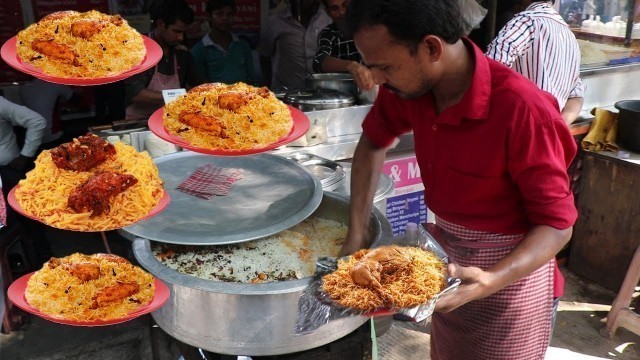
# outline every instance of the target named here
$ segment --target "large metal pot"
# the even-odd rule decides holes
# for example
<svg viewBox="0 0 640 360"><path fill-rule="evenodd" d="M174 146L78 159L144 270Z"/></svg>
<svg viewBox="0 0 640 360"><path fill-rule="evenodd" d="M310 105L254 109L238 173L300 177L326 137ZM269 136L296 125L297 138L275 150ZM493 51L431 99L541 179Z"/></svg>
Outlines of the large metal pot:
<svg viewBox="0 0 640 360"><path fill-rule="evenodd" d="M625 100L616 102L614 105L619 111L618 120L618 126L616 140L623 148L640 153L640 100Z"/></svg>
<svg viewBox="0 0 640 360"><path fill-rule="evenodd" d="M139 238L134 241L133 250L136 258L142 266L165 283L171 291L171 297L163 307L151 314L162 329L180 341L217 353L236 355L263 356L276 355L308 350L334 341L347 335L367 321L367 317L349 317L332 321L309 334L297 336L291 335L296 321L299 296L308 285L311 278L260 284L244 284L209 281L177 272L163 265L154 257L149 240ZM322 202L314 215L344 223L348 223L349 197L340 194L324 193ZM376 210L372 214L371 229L374 242L382 238L391 236L391 227L383 214Z"/></svg>
<svg viewBox="0 0 640 360"><path fill-rule="evenodd" d="M305 88L310 89L330 89L345 93L351 94L356 100L357 104L372 104L377 96L378 90L377 86L370 90L364 91L358 88L358 87L351 75L347 73L317 73L313 74L309 74L305 79Z"/></svg>
<svg viewBox="0 0 640 360"><path fill-rule="evenodd" d="M336 109L355 105L355 99L352 94L326 89L312 89L310 90L296 90L288 92L285 96L284 102L293 106L305 112L310 111Z"/></svg>
<svg viewBox="0 0 640 360"><path fill-rule="evenodd" d="M352 94L353 96L357 96L358 90L356 83L350 74L346 73L317 73L313 74L309 74L305 79L305 88L310 89L330 89L346 93Z"/></svg>

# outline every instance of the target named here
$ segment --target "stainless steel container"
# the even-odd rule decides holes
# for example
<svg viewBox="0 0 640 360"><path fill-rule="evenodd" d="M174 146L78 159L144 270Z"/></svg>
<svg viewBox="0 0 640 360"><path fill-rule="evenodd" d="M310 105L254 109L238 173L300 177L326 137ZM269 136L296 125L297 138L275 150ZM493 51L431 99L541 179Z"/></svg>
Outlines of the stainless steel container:
<svg viewBox="0 0 640 360"><path fill-rule="evenodd" d="M373 201L373 206L386 216L387 198L393 193L395 188L394 183L390 176L383 173L380 176ZM339 162L347 176L345 180L340 187L334 190L335 192L350 195L351 169L351 163L345 162Z"/></svg>
<svg viewBox="0 0 640 360"><path fill-rule="evenodd" d="M305 87L308 89L330 89L357 96L358 92L358 89L354 80L350 74L346 73L317 73L313 74L309 74L305 79Z"/></svg>
<svg viewBox="0 0 640 360"><path fill-rule="evenodd" d="M321 110L336 109L355 105L355 100L354 96L348 93L339 92L334 90L318 89L313 90L296 90L287 93L283 101L305 112L312 111Z"/></svg>
<svg viewBox="0 0 640 360"><path fill-rule="evenodd" d="M151 314L162 329L180 341L217 353L236 355L263 356L283 354L307 350L332 342L348 334L367 321L367 317L351 317L335 320L309 334L296 336L292 335L297 316L299 296L308 285L311 278L260 284L248 284L217 282L196 278L170 269L159 262L152 253L150 240L138 238L133 243L134 255L141 265L165 283L171 291L171 297L163 307ZM344 223L348 223L349 197L340 194L324 193L322 202L314 215ZM372 242L391 236L391 227L383 214L374 209L371 225Z"/></svg>

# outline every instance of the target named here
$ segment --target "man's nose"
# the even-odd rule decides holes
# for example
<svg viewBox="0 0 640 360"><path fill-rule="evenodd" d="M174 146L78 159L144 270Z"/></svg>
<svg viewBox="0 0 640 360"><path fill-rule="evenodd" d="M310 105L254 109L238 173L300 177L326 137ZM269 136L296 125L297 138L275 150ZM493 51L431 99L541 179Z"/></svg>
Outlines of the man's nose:
<svg viewBox="0 0 640 360"><path fill-rule="evenodd" d="M177 37L179 41L183 41L184 39L184 33L179 33L178 32Z"/></svg>

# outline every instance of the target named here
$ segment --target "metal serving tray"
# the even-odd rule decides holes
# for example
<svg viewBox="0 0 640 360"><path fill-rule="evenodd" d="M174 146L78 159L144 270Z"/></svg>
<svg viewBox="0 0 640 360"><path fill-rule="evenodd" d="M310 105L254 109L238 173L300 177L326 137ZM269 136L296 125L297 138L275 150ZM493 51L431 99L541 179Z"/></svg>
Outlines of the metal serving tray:
<svg viewBox="0 0 640 360"><path fill-rule="evenodd" d="M158 168L166 190L170 194L171 202L163 212L147 220L122 228L124 232L134 236L166 243L194 245L219 245L244 242L271 235L296 225L314 212L321 202L323 193L320 181L304 167L291 160L271 154L261 154L249 156L219 157L199 154L192 152L179 152L154 159ZM243 169L243 179L234 183L229 194L206 200L186 194L175 188L205 163L221 167Z"/></svg>

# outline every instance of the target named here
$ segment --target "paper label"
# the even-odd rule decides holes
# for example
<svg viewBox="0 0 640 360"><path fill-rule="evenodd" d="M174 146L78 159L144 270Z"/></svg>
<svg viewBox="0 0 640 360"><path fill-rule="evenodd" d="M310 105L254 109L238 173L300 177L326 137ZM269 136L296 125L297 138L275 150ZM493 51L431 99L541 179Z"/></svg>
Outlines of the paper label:
<svg viewBox="0 0 640 360"><path fill-rule="evenodd" d="M164 103L167 104L174 100L179 96L185 94L186 94L186 89L182 88L178 89L174 89L162 90L163 100L164 98Z"/></svg>

